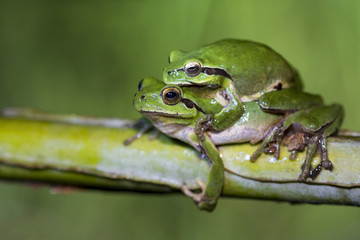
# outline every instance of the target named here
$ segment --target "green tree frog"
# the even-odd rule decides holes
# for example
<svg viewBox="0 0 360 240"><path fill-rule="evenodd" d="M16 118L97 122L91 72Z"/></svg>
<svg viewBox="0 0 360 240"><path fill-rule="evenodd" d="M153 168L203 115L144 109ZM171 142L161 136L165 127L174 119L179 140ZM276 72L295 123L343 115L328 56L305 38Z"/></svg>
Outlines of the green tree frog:
<svg viewBox="0 0 360 240"><path fill-rule="evenodd" d="M163 70L163 83L196 88L203 88L211 89L219 102L222 97L223 108L216 112L208 112L198 120L195 131L200 138L205 131L215 132L227 129L235 123L244 113L243 103L251 101L258 100L263 111L283 115L292 115L287 121L285 117L266 132L263 142L251 158L253 162L263 152L273 152L278 159L280 143L286 130L295 126L293 122L300 121L304 127L303 131L317 132L326 136L335 132L340 127L343 114L342 107L338 105L324 107L320 97L303 93L301 80L296 70L280 55L266 45L249 41L230 39L226 39L202 47L197 50L189 52L177 51L171 51L168 66ZM297 150L301 150L310 143L317 142L322 151L322 166L328 169L332 169L331 163L327 160L326 147L326 137L318 137L317 141L299 137L292 140L299 146L292 145L294 156ZM318 116L317 122L312 122L313 114L324 114ZM305 172L311 171L314 178L315 174L307 165ZM308 173L304 173L302 180L306 178ZM330 115L328 108L334 111ZM205 95L198 94L199 99ZM200 103L200 99L195 102Z"/></svg>
<svg viewBox="0 0 360 240"><path fill-rule="evenodd" d="M209 114L200 119L198 132L201 134L201 127L206 126L203 129L223 130L235 123L240 118L243 113L242 103L258 99L263 94L267 92L280 89L291 88L298 90L302 88L300 79L297 73L283 57L267 46L262 44L249 41L230 39L226 39L202 47L197 50L189 52L177 51L172 51L169 58L169 65L164 69L163 76L163 81L167 84L173 84L181 86L189 86L206 87L211 88L224 98L228 103L218 112L213 115ZM224 91L218 91L220 86Z"/></svg>
<svg viewBox="0 0 360 240"><path fill-rule="evenodd" d="M224 178L224 168L222 160L216 146L224 144L246 142L255 143L264 139L250 160L254 160L263 151L276 153L280 139L285 136L290 139L288 146L293 152L292 157L298 151L308 146L303 170L298 180L305 181L309 177L315 178L323 166L331 170L332 164L327 158L326 137L336 132L340 125L342 117L342 107L338 105L324 106L321 97L291 89L282 89L288 93L279 95L280 91L272 91L264 93L257 99L243 103L242 114L236 122L226 129L219 131L205 131L201 139L196 132L199 120L208 114L212 114L222 109L224 100L208 88L180 87L176 85L166 85L155 78L149 77L140 82L138 91L134 98L134 108L152 122L154 126L167 135L185 142L189 144L199 151L204 153L211 162L207 184L198 182L203 191L199 194L192 193L184 184L183 192L192 198L200 208L211 211L215 208L222 189ZM311 169L311 159L320 145L322 161L315 169ZM224 91L225 87L219 87L218 91Z"/></svg>

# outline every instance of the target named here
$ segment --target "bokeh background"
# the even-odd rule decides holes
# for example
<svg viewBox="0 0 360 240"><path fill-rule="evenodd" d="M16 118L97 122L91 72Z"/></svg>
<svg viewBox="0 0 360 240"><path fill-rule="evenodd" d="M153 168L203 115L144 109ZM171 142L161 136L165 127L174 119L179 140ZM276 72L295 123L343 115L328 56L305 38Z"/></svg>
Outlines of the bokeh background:
<svg viewBox="0 0 360 240"><path fill-rule="evenodd" d="M169 52L174 49L191 50L201 45L225 38L249 39L265 43L279 52L299 70L304 80L305 88L308 92L321 93L327 103L338 102L344 105L346 113L343 128L360 130L360 4L359 0L224 0L220 1L200 0L152 0L54 1L0 0L0 107L12 106L31 107L56 113L70 113L135 119L140 116L132 107L132 98L139 80L147 76L161 77L163 68L167 62ZM217 209L211 214L199 211L189 199L180 195L160 195L125 193L110 193L98 191L84 191L67 195L50 195L48 187L34 188L23 185L0 182L0 239L216 239L341 239L359 239L360 229L360 209L356 207L320 205L300 205L241 199L221 199Z"/></svg>

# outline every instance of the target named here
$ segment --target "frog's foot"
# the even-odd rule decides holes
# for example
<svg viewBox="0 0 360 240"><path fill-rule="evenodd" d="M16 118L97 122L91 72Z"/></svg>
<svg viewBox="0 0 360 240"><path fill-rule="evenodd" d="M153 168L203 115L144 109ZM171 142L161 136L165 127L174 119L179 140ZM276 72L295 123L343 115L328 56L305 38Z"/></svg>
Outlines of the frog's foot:
<svg viewBox="0 0 360 240"><path fill-rule="evenodd" d="M250 158L251 163L256 161L256 160L263 152L268 153L273 153L275 158L278 159L280 154L280 144L284 134L283 127L283 125L284 119L283 119L270 128L268 130L265 134L265 138L255 151Z"/></svg>
<svg viewBox="0 0 360 240"><path fill-rule="evenodd" d="M295 133L288 135L284 136L283 143L289 149L287 150L291 152L291 154L289 158L291 160L295 160L298 152L301 151L303 151L308 144L309 143L309 139L304 133L296 132Z"/></svg>
<svg viewBox="0 0 360 240"><path fill-rule="evenodd" d="M332 162L328 159L327 148L326 137L322 135L315 135L310 138L308 147L305 159L305 161L302 167L302 172L300 176L299 177L299 181L306 181L307 178L312 178L310 179L315 180L323 168L327 170L332 171L333 170L333 166ZM319 165L314 168L311 166L311 162L318 147L320 147L321 151L321 161Z"/></svg>
<svg viewBox="0 0 360 240"><path fill-rule="evenodd" d="M202 180L198 179L196 179L197 184L199 185L201 189L201 193L194 193L184 184L181 188L181 189L185 195L189 197L194 200L194 201L198 203L204 200L205 199L205 195L206 185Z"/></svg>
<svg viewBox="0 0 360 240"><path fill-rule="evenodd" d="M130 137L124 141L124 145L127 146L131 144L132 142L141 137L147 132L155 128L154 127L154 126L146 120L144 119L140 119L131 127L138 129L139 129L136 135ZM152 135L151 134L150 139L152 139L156 138L157 135L154 136ZM155 133L158 134L159 131L156 128Z"/></svg>
<svg viewBox="0 0 360 240"><path fill-rule="evenodd" d="M201 192L199 193L194 193L188 188L186 184L182 185L181 189L184 194L194 200L198 207L203 210L212 211L216 206L216 200L211 199L206 196L206 185L202 180L198 179L196 179L197 184L200 186L201 190Z"/></svg>
<svg viewBox="0 0 360 240"><path fill-rule="evenodd" d="M290 160L295 160L297 156L298 150L295 150L291 151L291 153L289 157Z"/></svg>
<svg viewBox="0 0 360 240"><path fill-rule="evenodd" d="M206 114L200 118L196 124L195 129L195 134L199 137L200 141L204 141L204 133L208 130L212 128L211 124L213 117L211 114Z"/></svg>

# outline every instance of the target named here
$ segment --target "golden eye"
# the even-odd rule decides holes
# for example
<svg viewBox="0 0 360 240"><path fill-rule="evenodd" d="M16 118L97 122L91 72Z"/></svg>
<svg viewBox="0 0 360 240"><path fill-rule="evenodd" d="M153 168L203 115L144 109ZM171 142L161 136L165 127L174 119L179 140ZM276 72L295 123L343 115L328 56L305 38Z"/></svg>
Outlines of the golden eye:
<svg viewBox="0 0 360 240"><path fill-rule="evenodd" d="M161 94L163 100L165 104L170 105L174 105L180 102L181 98L181 92L178 88L174 87L168 87L164 89Z"/></svg>
<svg viewBox="0 0 360 240"><path fill-rule="evenodd" d="M190 77L194 77L198 76L201 72L202 68L200 64L201 63L195 62L190 62L186 64L184 68L185 73Z"/></svg>

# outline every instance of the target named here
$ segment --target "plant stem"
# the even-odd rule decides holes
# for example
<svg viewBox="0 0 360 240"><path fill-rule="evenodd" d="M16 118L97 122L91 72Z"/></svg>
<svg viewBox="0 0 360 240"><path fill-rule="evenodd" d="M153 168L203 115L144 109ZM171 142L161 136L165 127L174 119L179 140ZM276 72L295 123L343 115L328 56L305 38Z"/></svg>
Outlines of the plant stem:
<svg viewBox="0 0 360 240"><path fill-rule="evenodd" d="M123 144L125 140L136 134L136 130L131 127L135 122L127 120L93 118L70 115L62 115L48 114L26 109L5 109L0 120L0 178L9 180L39 182L55 185L75 186L89 188L125 191L158 192L179 192L184 182L192 190L199 189L196 178L206 182L209 170L209 166L206 160L200 158L200 154L189 146L162 134L154 140L150 140L147 135L134 141L129 147ZM289 160L290 153L282 146L279 160L274 159L272 155L262 154L255 163L250 162L250 156L258 146L247 144L239 144L218 147L226 169L222 195L233 197L265 199L281 201L360 205L360 141L356 132L346 132L354 137L329 138L329 159L335 164L332 172L323 170L315 181L310 180L306 183L297 182L306 153L298 153L296 160ZM318 152L312 164L316 166L320 160Z"/></svg>

